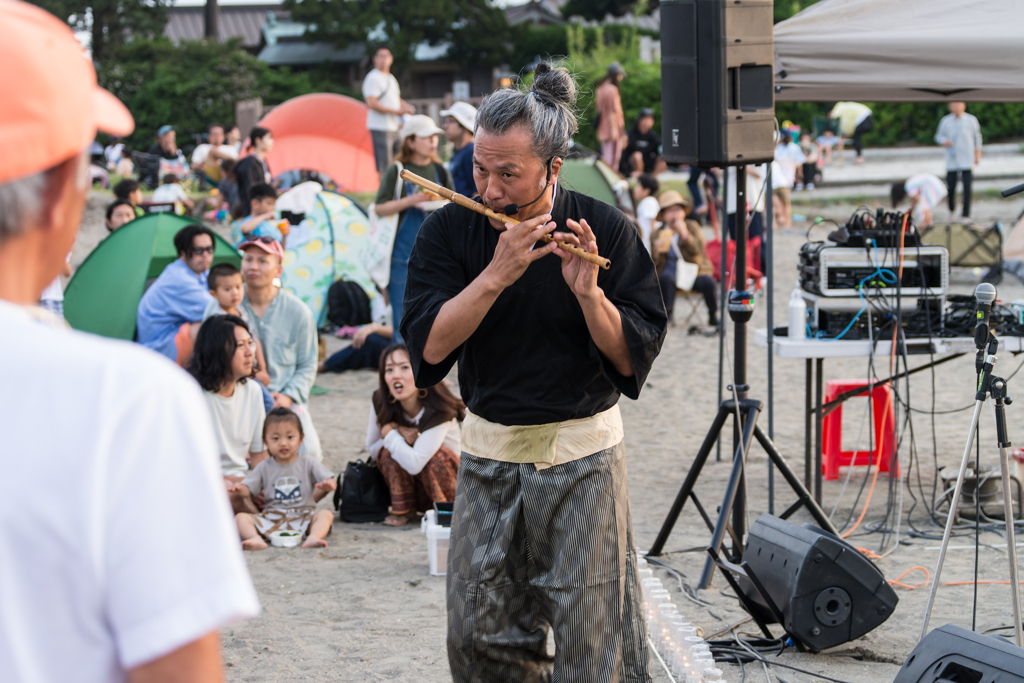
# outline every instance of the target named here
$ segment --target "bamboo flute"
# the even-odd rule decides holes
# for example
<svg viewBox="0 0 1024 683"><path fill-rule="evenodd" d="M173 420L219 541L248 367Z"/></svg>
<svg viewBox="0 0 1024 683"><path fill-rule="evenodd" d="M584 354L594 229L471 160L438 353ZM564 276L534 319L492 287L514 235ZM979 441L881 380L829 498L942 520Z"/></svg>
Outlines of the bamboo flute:
<svg viewBox="0 0 1024 683"><path fill-rule="evenodd" d="M403 168L401 172L401 178L407 180L459 205L504 223L520 224L519 220L506 215L495 212L484 205L435 183L421 177ZM606 270L610 268L610 260L600 256L586 251L576 246L563 241L555 239L546 233L539 238L546 243L556 242L560 248L598 266Z"/></svg>

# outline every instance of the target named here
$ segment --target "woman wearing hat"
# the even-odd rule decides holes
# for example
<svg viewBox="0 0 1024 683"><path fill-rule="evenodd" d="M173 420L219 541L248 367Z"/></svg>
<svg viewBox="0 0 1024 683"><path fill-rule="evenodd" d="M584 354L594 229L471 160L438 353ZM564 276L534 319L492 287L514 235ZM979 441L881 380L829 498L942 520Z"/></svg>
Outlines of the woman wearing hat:
<svg viewBox="0 0 1024 683"><path fill-rule="evenodd" d="M407 116L400 131L401 147L392 164L384 172L376 198L374 210L378 216L384 217L398 214L398 226L392 249L390 268L390 277L387 289L391 306L395 343L401 341L399 331L409 258L417 234L427 214L420 208L422 204L439 198L419 190L417 186L407 181L402 181L399 175L401 168L407 168L411 172L453 190L451 177L437 155L439 135L444 133L429 116L421 115ZM404 183L396 198L396 191L398 183Z"/></svg>
<svg viewBox="0 0 1024 683"><path fill-rule="evenodd" d="M709 325L718 326L718 309L713 267L707 253L701 226L695 221L686 219L693 207L677 191L669 190L659 196L660 209L657 218L663 226L652 234L652 251L667 312L671 320L677 288L676 281L676 271L679 258L698 266L698 274L690 289L702 294L709 311Z"/></svg>

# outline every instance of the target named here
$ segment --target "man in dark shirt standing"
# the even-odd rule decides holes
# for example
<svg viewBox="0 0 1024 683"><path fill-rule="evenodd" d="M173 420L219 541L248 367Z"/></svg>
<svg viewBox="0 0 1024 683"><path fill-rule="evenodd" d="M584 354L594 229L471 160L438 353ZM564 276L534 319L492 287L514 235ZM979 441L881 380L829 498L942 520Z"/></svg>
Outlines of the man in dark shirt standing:
<svg viewBox="0 0 1024 683"><path fill-rule="evenodd" d="M456 102L450 109L442 111L441 115L446 117L443 125L446 138L454 144L455 152L449 164L455 191L466 196L472 197L476 196L476 187L473 175L474 130L477 113L476 108L465 102Z"/></svg>
<svg viewBox="0 0 1024 683"><path fill-rule="evenodd" d="M559 171L577 130L575 85L566 70L539 64L529 91L502 88L488 97L478 112L474 156L474 180L482 201L493 210L514 214L522 224L501 223L452 204L432 214L423 224L410 259L402 330L420 388L439 383L458 360L461 394L469 409L464 426L448 570L448 652L455 682L560 680L564 683L650 682L649 660L629 508L619 395L636 399L664 339L667 319L654 268L635 228L614 208L557 185ZM550 234L612 261L605 271L539 238ZM557 652L553 659L546 652L546 639L553 627Z"/></svg>
<svg viewBox="0 0 1024 683"><path fill-rule="evenodd" d="M623 153L619 171L625 177L635 177L643 173L658 174L665 170L666 165L661 156L661 139L654 130L654 111L649 108L645 108L640 111L638 118L628 133L628 143Z"/></svg>

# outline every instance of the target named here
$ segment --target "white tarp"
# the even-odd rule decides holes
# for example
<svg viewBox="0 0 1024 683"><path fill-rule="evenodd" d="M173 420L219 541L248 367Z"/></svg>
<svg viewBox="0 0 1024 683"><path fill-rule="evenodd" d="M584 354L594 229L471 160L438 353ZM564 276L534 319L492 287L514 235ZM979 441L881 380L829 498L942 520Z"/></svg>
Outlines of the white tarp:
<svg viewBox="0 0 1024 683"><path fill-rule="evenodd" d="M892 101L907 102L922 101L1024 102L1024 0L823 0L774 27L776 100L781 101L803 101L824 102L846 100L869 102Z"/></svg>

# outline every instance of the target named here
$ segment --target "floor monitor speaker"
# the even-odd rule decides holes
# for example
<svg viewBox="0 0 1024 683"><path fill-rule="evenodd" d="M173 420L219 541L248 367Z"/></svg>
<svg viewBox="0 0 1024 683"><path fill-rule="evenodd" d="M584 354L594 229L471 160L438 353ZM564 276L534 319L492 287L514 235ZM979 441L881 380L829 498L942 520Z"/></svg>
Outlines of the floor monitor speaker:
<svg viewBox="0 0 1024 683"><path fill-rule="evenodd" d="M742 558L744 567L757 578L781 614L785 630L811 651L818 651L845 643L864 635L888 619L899 602L896 594L875 565L846 541L808 524L798 526L765 513L751 526ZM741 577L739 584L758 616L767 623L779 621L767 601L749 580Z"/></svg>
<svg viewBox="0 0 1024 683"><path fill-rule="evenodd" d="M668 162L717 166L738 165L771 161L774 153L774 81L773 0L663 0L660 4L662 56L662 98L663 156Z"/></svg>
<svg viewBox="0 0 1024 683"><path fill-rule="evenodd" d="M918 644L907 658L893 683L1024 683L1024 650L996 636L979 634L954 625L945 625L928 633Z"/></svg>

